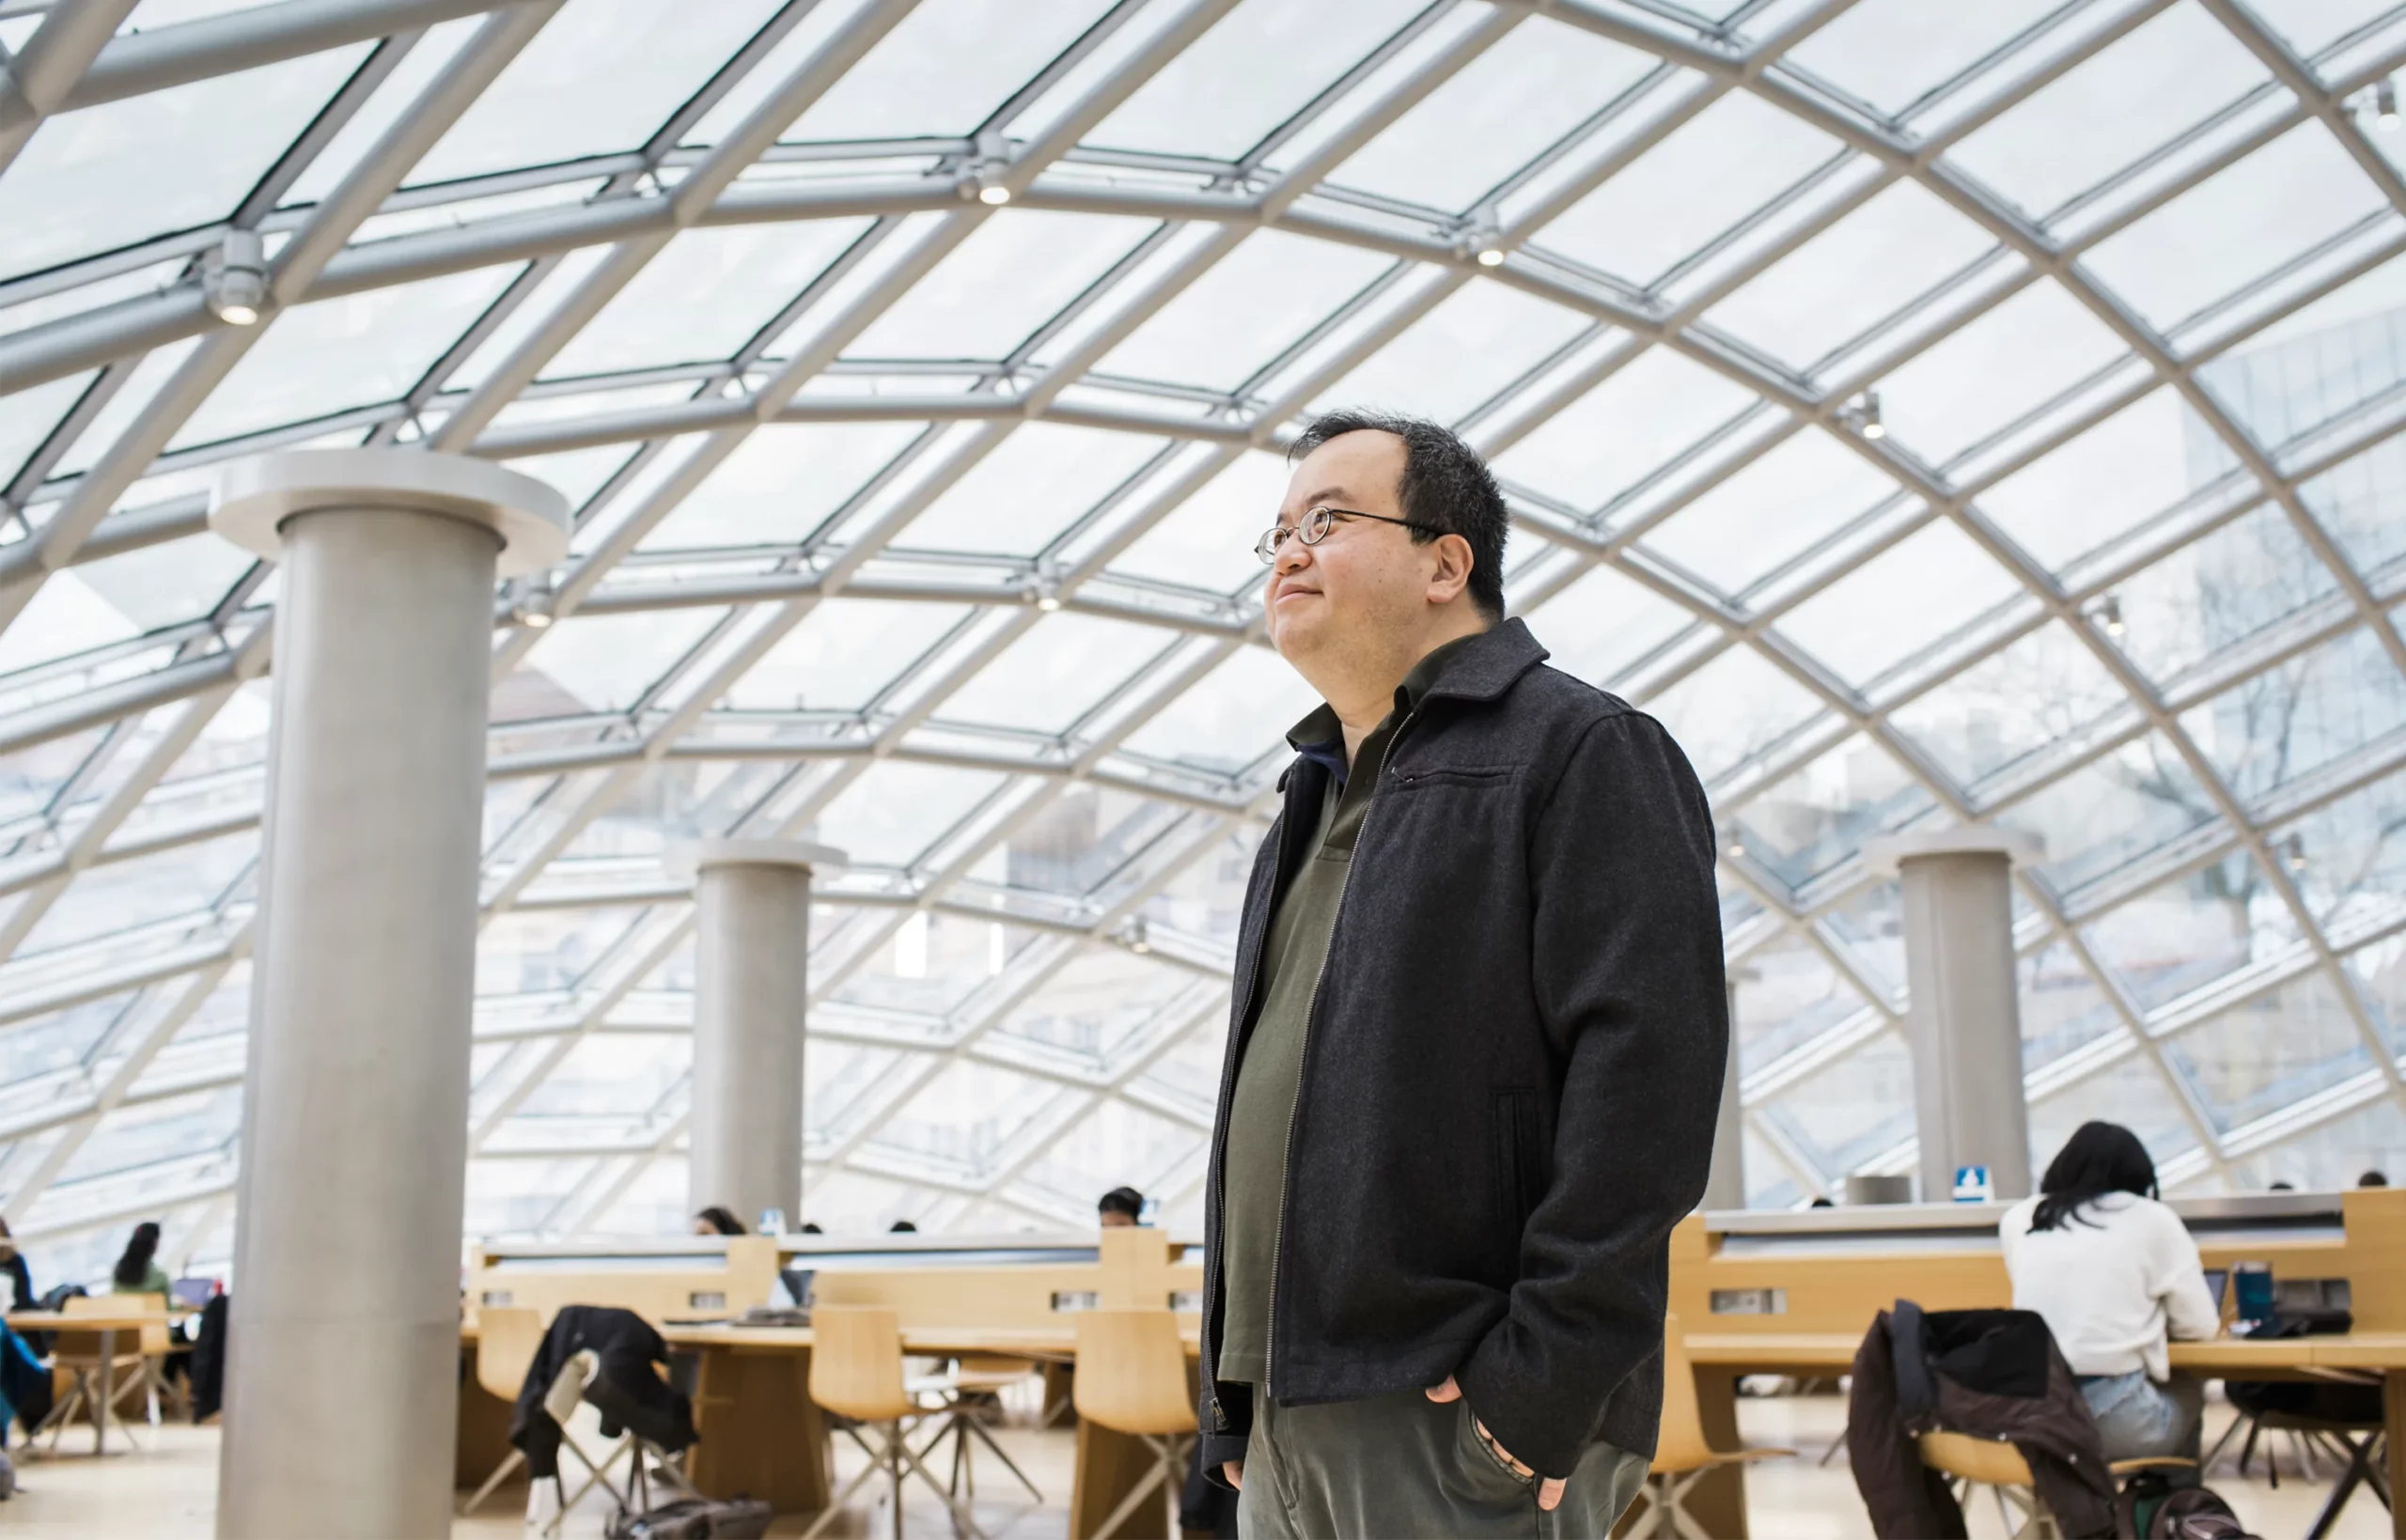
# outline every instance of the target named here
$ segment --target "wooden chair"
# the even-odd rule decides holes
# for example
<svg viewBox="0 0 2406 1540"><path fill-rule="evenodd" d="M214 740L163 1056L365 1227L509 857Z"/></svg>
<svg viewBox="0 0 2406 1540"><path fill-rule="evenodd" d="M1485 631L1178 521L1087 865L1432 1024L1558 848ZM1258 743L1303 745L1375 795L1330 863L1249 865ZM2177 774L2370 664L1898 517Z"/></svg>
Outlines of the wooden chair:
<svg viewBox="0 0 2406 1540"><path fill-rule="evenodd" d="M999 1407L1002 1392L1031 1379L1038 1367L1028 1360L991 1354L964 1354L954 1360L948 1372L910 1387L914 1399L932 1393L940 1399L931 1415L945 1418L945 1427L921 1451L922 1459L932 1458L949 1439L954 1447L946 1488L958 1499L975 1501L974 1441L984 1444L1040 1505L1043 1493L989 1434L979 1414L988 1407Z"/></svg>
<svg viewBox="0 0 2406 1540"><path fill-rule="evenodd" d="M1631 1540L1649 1540L1671 1533L1682 1540L1710 1540L1701 1525L1684 1510L1683 1501L1697 1481L1713 1470L1766 1458L1793 1456L1796 1451L1781 1448L1748 1448L1725 1453L1711 1448L1703 1430L1692 1363L1686 1352L1682 1330L1676 1314L1666 1316L1664 1367L1664 1391L1657 1449L1644 1489L1648 1506L1627 1532Z"/></svg>
<svg viewBox="0 0 2406 1540"><path fill-rule="evenodd" d="M901 1501L906 1470L916 1472L945 1504L957 1524L976 1540L985 1540L968 1510L930 1472L911 1445L906 1432L927 1414L915 1402L905 1386L898 1315L891 1310L820 1305L813 1311L814 1344L810 1358L809 1394L819 1407L845 1420L844 1430L868 1456L868 1464L838 1493L806 1532L804 1540L817 1540L860 1487L883 1471L891 1479L892 1535L898 1540L902 1533ZM864 1428L877 1436L876 1445L864 1436Z"/></svg>
<svg viewBox="0 0 2406 1540"><path fill-rule="evenodd" d="M1984 1486L1994 1491L2005 1529L2016 1540L2063 1540L2060 1526L2037 1497L2034 1476L2023 1455L2010 1442L1950 1432L1922 1434L1917 1440L1922 1464L1970 1487ZM2143 1470L2194 1469L2196 1462L2181 1457L2151 1457L2112 1462L2108 1470L2117 1478Z"/></svg>
<svg viewBox="0 0 2406 1540"><path fill-rule="evenodd" d="M70 1376L70 1392L58 1400L47 1423L52 1429L51 1450L56 1450L67 1424L80 1412L93 1419L97 1441L100 1435L98 1413L105 1394L110 1417L132 1433L117 1405L138 1386L144 1391L147 1421L154 1430L160 1422L161 1365L171 1347L164 1298L155 1295L70 1297L62 1302L61 1313L67 1316L156 1315L155 1323L145 1321L128 1347L126 1331L117 1330L104 1350L102 1333L97 1330L63 1329L54 1333L52 1367Z"/></svg>
<svg viewBox="0 0 2406 1540"><path fill-rule="evenodd" d="M1197 1433L1195 1407L1189 1394L1186 1359L1174 1314L1165 1310L1096 1310L1076 1314L1077 1367L1072 1397L1079 1418L1142 1439L1156 1456L1153 1470L1121 1501L1095 1532L1095 1540L1108 1540L1157 1486L1163 1487L1169 1533L1179 1533L1178 1503L1194 1439Z"/></svg>
<svg viewBox="0 0 2406 1540"><path fill-rule="evenodd" d="M486 1392L514 1405L543 1339L544 1329L539 1311L522 1308L486 1307L477 1314L477 1380ZM474 1511L524 1462L523 1453L514 1448L459 1510L462 1517Z"/></svg>

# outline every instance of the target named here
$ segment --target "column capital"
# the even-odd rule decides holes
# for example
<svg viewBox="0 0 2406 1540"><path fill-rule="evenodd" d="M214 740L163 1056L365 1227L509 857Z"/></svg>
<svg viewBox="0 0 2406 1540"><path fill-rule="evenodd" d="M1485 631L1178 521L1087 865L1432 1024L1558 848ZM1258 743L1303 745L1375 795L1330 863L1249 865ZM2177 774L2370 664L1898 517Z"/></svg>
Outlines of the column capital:
<svg viewBox="0 0 2406 1540"><path fill-rule="evenodd" d="M1914 832L1879 837L1867 841L1862 850L1867 866L1877 876L1897 877L1904 862L1923 858L1961 855L1992 855L2004 858L2008 863L2036 864L2044 859L2044 843L2035 834L1973 823L1942 830Z"/></svg>
<svg viewBox="0 0 2406 1540"><path fill-rule="evenodd" d="M797 867L806 871L841 872L849 867L849 853L835 848L805 841L742 837L684 840L672 844L667 852L666 864L673 875L691 879L708 868L735 865L759 865Z"/></svg>
<svg viewBox="0 0 2406 1540"><path fill-rule="evenodd" d="M334 508L378 507L412 509L455 518L489 528L501 539L498 575L514 576L553 566L568 552L570 515L565 497L542 481L473 457L417 449L364 447L280 451L232 461L221 469L211 495L209 522L221 537L258 555L276 560L282 550L281 525L297 515Z"/></svg>

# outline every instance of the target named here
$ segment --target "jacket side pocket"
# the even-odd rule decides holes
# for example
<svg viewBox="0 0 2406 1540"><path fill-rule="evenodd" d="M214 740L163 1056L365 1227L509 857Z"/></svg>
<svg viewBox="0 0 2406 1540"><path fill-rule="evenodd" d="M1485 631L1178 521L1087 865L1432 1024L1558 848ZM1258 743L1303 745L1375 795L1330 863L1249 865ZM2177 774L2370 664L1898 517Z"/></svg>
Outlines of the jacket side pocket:
<svg viewBox="0 0 2406 1540"><path fill-rule="evenodd" d="M1492 1166L1495 1206L1516 1237L1539 1199L1541 1182L1539 1165L1537 1092L1529 1087L1498 1088L1491 1091L1491 1117L1493 1143Z"/></svg>

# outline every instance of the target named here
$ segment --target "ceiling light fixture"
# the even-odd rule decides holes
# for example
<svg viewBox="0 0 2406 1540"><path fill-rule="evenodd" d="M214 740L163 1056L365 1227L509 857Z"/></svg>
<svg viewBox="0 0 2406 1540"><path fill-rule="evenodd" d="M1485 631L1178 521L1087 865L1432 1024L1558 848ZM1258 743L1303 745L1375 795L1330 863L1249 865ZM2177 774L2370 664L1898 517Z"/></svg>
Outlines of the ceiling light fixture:
<svg viewBox="0 0 2406 1540"><path fill-rule="evenodd" d="M1058 591L1057 578L1050 571L1039 569L1026 580L1025 596L1040 611L1050 614L1061 610L1063 602Z"/></svg>
<svg viewBox="0 0 2406 1540"><path fill-rule="evenodd" d="M2119 607L2118 598L2109 595L2100 601L2093 612L2094 617L2108 637L2118 638L2125 634L2126 625Z"/></svg>
<svg viewBox="0 0 2406 1540"><path fill-rule="evenodd" d="M268 300L267 272L262 236L256 230L231 229L204 260L203 286L205 302L210 311L230 325L250 327L259 319Z"/></svg>
<svg viewBox="0 0 2406 1540"><path fill-rule="evenodd" d="M2377 83L2375 89L2375 114L2377 126L2383 132L2395 131L2400 120L2397 89L2393 79L2384 78Z"/></svg>
<svg viewBox="0 0 2406 1540"><path fill-rule="evenodd" d="M1500 246L1487 245L1476 250L1475 260L1481 267L1493 268L1501 266L1506 258L1506 254Z"/></svg>
<svg viewBox="0 0 2406 1540"><path fill-rule="evenodd" d="M2302 834L2292 832L2279 844L2286 863L2291 872L2303 872L2308 863Z"/></svg>
<svg viewBox="0 0 2406 1540"><path fill-rule="evenodd" d="M1881 412L1880 399L1877 391L1865 391L1858 411L1858 418L1862 434L1865 439L1875 442L1884 439L1885 430Z"/></svg>
<svg viewBox="0 0 2406 1540"><path fill-rule="evenodd" d="M1126 929L1127 943L1131 951L1138 955L1148 955L1152 949L1149 941L1148 922L1144 915L1131 917Z"/></svg>
<svg viewBox="0 0 2406 1540"><path fill-rule="evenodd" d="M547 570L521 580L521 590L511 612L518 623L529 629L539 630L549 628L555 621L555 592L552 574Z"/></svg>

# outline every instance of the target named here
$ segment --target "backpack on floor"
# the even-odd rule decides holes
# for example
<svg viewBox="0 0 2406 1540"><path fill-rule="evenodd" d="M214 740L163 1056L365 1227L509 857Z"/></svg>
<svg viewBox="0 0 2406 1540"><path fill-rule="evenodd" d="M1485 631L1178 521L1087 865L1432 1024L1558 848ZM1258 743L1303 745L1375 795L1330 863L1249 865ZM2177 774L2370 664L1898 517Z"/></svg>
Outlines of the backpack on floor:
<svg viewBox="0 0 2406 1540"><path fill-rule="evenodd" d="M2242 1523L2226 1501L2205 1486L2170 1488L2159 1472L2146 1471L2133 1477L2117 1496L2115 1506L2115 1540L2258 1540Z"/></svg>
<svg viewBox="0 0 2406 1540"><path fill-rule="evenodd" d="M764 1535L773 1514L770 1503L740 1497L730 1501L683 1499L636 1515L622 1511L611 1520L605 1532L606 1540L756 1540Z"/></svg>

